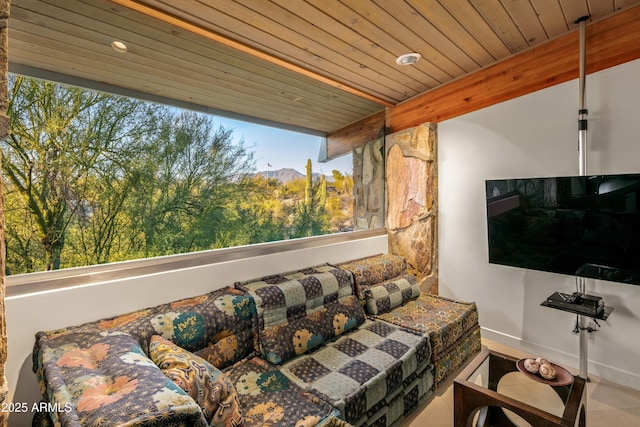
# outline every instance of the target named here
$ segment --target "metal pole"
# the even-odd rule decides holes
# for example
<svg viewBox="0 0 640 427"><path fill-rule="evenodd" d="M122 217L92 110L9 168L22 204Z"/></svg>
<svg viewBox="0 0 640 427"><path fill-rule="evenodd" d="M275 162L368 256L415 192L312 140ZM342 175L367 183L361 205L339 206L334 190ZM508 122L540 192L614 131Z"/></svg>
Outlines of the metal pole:
<svg viewBox="0 0 640 427"><path fill-rule="evenodd" d="M587 119L588 111L586 108L586 22L590 16L584 16L575 21L580 27L580 48L579 71L579 109L578 113L579 165L579 175L584 177L587 173ZM587 316L579 316L578 320L580 329L580 351L579 360L580 376L588 381L588 331L586 327L588 320ZM578 277L578 292L582 293L586 293L586 279L582 277Z"/></svg>
<svg viewBox="0 0 640 427"><path fill-rule="evenodd" d="M579 100L578 123L579 145L578 149L579 153L579 173L582 177L587 174L587 119L588 111L586 108L586 22L590 16L584 16L575 21L580 25L580 48L579 71Z"/></svg>
<svg viewBox="0 0 640 427"><path fill-rule="evenodd" d="M578 320L580 329L579 349L580 353L579 358L579 375L587 381L589 380L588 375L588 333L587 326L588 318L585 316L579 316ZM585 293L586 287L586 279L582 277L579 278L578 292Z"/></svg>

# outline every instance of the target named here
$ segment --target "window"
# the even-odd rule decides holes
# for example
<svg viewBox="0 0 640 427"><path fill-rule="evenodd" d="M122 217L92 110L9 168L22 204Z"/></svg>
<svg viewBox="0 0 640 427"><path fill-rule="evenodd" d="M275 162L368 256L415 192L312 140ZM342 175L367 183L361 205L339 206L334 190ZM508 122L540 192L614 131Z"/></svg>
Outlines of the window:
<svg viewBox="0 0 640 427"><path fill-rule="evenodd" d="M167 106L15 75L9 80L11 137L2 145L7 257L7 274L15 274L99 264L349 231L353 228L353 185L351 157L345 156L327 163L315 163L322 138L220 118Z"/></svg>

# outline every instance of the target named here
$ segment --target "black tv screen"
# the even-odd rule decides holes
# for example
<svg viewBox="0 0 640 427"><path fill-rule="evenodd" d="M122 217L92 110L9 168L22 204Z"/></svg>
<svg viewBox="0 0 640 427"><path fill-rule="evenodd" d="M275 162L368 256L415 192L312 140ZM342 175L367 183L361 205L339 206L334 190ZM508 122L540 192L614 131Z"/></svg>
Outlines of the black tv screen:
<svg viewBox="0 0 640 427"><path fill-rule="evenodd" d="M611 281L640 285L640 174L622 174L560 177L487 180L486 187L489 263Z"/></svg>

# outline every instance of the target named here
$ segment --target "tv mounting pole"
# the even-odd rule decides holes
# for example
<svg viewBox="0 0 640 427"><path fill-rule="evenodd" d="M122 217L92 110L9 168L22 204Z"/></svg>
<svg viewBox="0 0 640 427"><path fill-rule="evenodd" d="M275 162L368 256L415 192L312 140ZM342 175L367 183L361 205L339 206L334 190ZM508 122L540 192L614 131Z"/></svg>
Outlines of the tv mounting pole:
<svg viewBox="0 0 640 427"><path fill-rule="evenodd" d="M586 39L586 22L590 16L583 16L575 21L580 26L580 35L579 84L579 109L578 113L579 167L579 175L584 177L587 173L587 119L588 111L586 108ZM578 319L578 325L580 329L580 338L579 373L581 377L588 381L588 328L585 326L588 321L587 317L580 315ZM586 295L586 283L587 279L583 277L577 277L577 291Z"/></svg>
<svg viewBox="0 0 640 427"><path fill-rule="evenodd" d="M580 25L580 48L579 71L579 108L578 113L579 161L579 175L584 177L587 173L587 119L588 111L586 108L586 58L586 22L590 16L584 16L574 21Z"/></svg>

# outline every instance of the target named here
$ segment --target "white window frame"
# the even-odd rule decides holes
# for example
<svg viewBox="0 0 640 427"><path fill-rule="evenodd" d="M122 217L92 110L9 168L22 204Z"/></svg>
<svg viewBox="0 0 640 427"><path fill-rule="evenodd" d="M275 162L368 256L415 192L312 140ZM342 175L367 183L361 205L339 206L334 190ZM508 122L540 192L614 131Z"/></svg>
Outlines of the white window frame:
<svg viewBox="0 0 640 427"><path fill-rule="evenodd" d="M75 287L95 285L104 282L133 277L154 274L248 258L329 245L386 235L386 229L382 228L363 230L264 243L181 254L89 266L14 275L5 277L5 295L6 299L21 297L32 294ZM322 263L322 259L315 262L310 259L310 265Z"/></svg>

